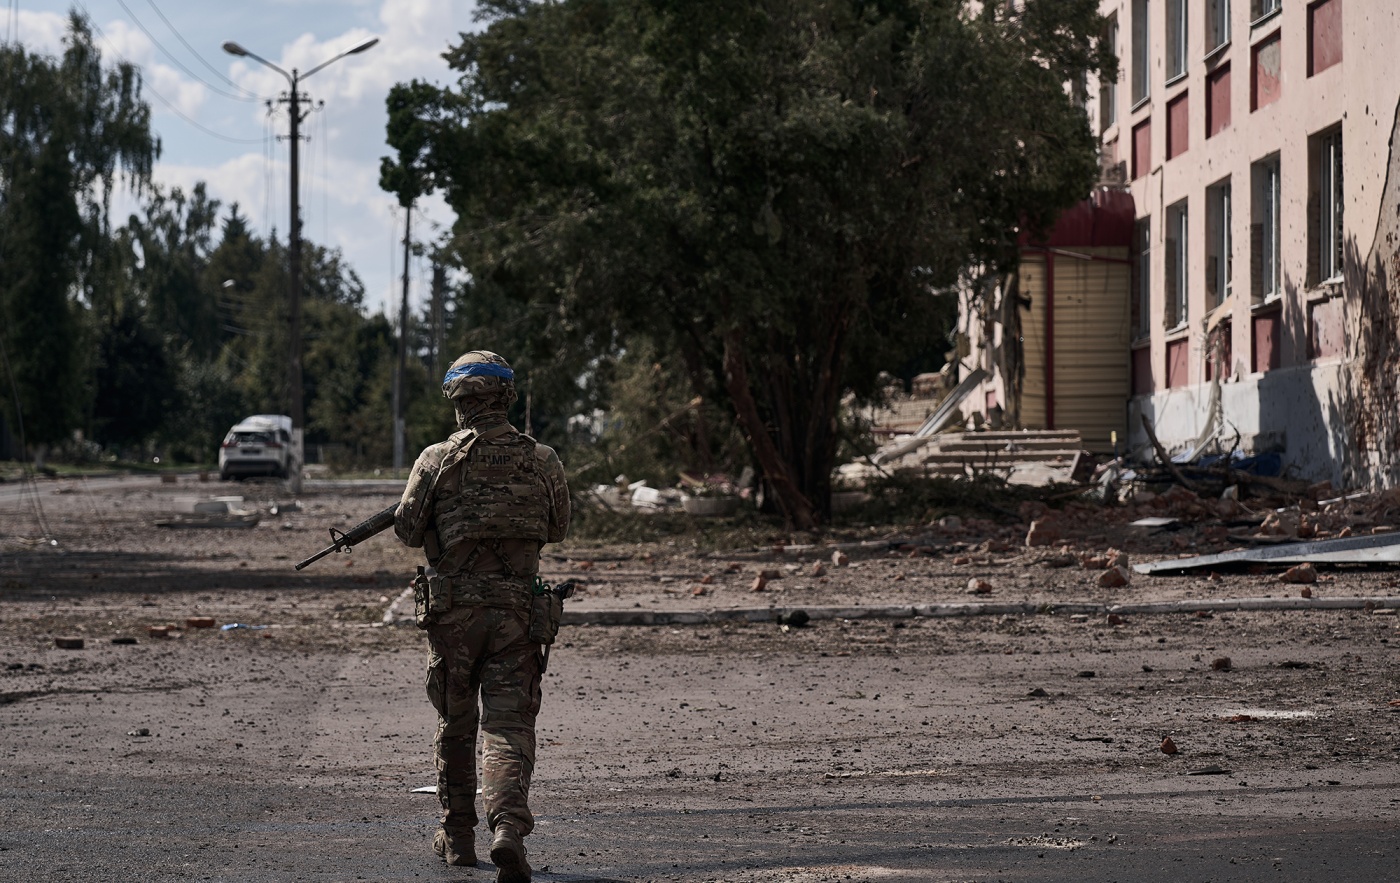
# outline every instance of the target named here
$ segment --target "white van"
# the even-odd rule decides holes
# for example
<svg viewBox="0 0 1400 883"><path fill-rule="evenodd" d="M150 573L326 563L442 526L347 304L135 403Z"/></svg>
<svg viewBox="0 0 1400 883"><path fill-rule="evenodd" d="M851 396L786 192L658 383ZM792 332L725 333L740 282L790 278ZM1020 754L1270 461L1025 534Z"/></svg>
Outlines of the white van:
<svg viewBox="0 0 1400 883"><path fill-rule="evenodd" d="M257 476L287 477L289 465L292 461L292 419L284 415L254 415L243 420L231 428L222 443L219 454L219 471L221 480Z"/></svg>

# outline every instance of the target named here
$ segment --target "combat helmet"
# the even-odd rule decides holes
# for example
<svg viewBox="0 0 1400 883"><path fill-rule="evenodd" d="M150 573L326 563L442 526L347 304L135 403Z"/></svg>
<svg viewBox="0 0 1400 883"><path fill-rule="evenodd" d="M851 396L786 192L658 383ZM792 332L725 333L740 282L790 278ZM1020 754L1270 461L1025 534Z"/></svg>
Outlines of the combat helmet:
<svg viewBox="0 0 1400 883"><path fill-rule="evenodd" d="M510 402L515 400L514 373L507 361L493 352L478 350L468 352L454 361L445 375L442 388L444 397L453 400L497 394L504 395Z"/></svg>

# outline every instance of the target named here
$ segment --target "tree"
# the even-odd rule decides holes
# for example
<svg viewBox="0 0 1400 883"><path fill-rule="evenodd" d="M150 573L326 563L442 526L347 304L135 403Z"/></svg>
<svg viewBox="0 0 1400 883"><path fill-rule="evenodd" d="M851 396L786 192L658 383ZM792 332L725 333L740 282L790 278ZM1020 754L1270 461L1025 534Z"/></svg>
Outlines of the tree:
<svg viewBox="0 0 1400 883"><path fill-rule="evenodd" d="M42 446L60 440L77 426L94 389L86 330L86 312L106 296L98 277L112 268L107 210L113 188L123 178L139 191L147 184L159 146L150 129L150 107L142 100L140 72L127 63L104 67L86 18L75 13L70 17L64 52L60 60L33 54L16 44L0 46L0 256L0 329L11 364L28 442ZM15 418L11 397L5 396L5 409Z"/></svg>
<svg viewBox="0 0 1400 883"><path fill-rule="evenodd" d="M1009 265L1019 228L1042 225L1089 190L1097 174L1095 144L1085 115L1065 86L1090 71L1112 69L1110 50L1096 43L1101 24L1096 0L985 4L976 12L959 0L570 0L546 5L499 0L480 6L492 23L447 53L461 81L431 99L429 168L458 215L454 251L479 285L495 286L525 303L546 305L557 349L583 344L595 359L617 353L632 336L682 354L696 392L727 398L784 513L797 528L817 525L827 512L842 393L875 394L877 373L944 346L948 308L936 293L970 264Z"/></svg>

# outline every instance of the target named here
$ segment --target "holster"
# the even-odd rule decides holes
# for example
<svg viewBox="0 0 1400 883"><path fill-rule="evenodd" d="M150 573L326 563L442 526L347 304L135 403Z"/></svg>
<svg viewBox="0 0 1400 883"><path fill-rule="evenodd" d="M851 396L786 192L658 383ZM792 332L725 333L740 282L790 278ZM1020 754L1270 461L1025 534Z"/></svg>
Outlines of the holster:
<svg viewBox="0 0 1400 883"><path fill-rule="evenodd" d="M554 642L560 627L563 601L560 595L546 587L544 591L537 591L533 594L531 606L528 635L530 642L546 646L550 645Z"/></svg>
<svg viewBox="0 0 1400 883"><path fill-rule="evenodd" d="M419 565L413 581L415 608L415 623L420 628L426 628L435 623L441 616L452 608L452 585L450 580L441 576L433 569Z"/></svg>

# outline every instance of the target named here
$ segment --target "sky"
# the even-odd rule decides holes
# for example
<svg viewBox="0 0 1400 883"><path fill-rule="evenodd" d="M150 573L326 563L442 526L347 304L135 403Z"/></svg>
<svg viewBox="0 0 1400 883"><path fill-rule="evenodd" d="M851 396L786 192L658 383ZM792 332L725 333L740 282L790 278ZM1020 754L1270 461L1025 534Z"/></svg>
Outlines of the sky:
<svg viewBox="0 0 1400 883"><path fill-rule="evenodd" d="M301 83L316 108L302 123L301 165L303 238L340 249L365 284L367 309L396 317L401 290L403 214L394 197L378 188L380 158L393 153L385 141L385 96L394 84L416 79L449 86L457 79L440 55L474 27L473 3L442 0L244 0L234 3L188 0L8 0L0 38L23 43L30 51L60 55L69 9L85 12L94 24L94 40L107 64L121 58L140 66L162 152L153 174L159 185L186 189L203 180L211 197L222 202L221 220L234 202L260 236L275 232L284 243L289 224L289 155L286 137L289 122L286 107L275 102L289 87L283 76L251 59L228 55L220 47L231 40L287 71L305 71L374 37L380 42L366 52L339 59ZM423 199L413 218L413 239L433 241L450 227L452 215L438 195ZM416 311L426 299L430 268L421 258L410 262L410 309ZM113 200L113 223L122 224L138 203L124 192ZM265 100L274 99L271 115Z"/></svg>

